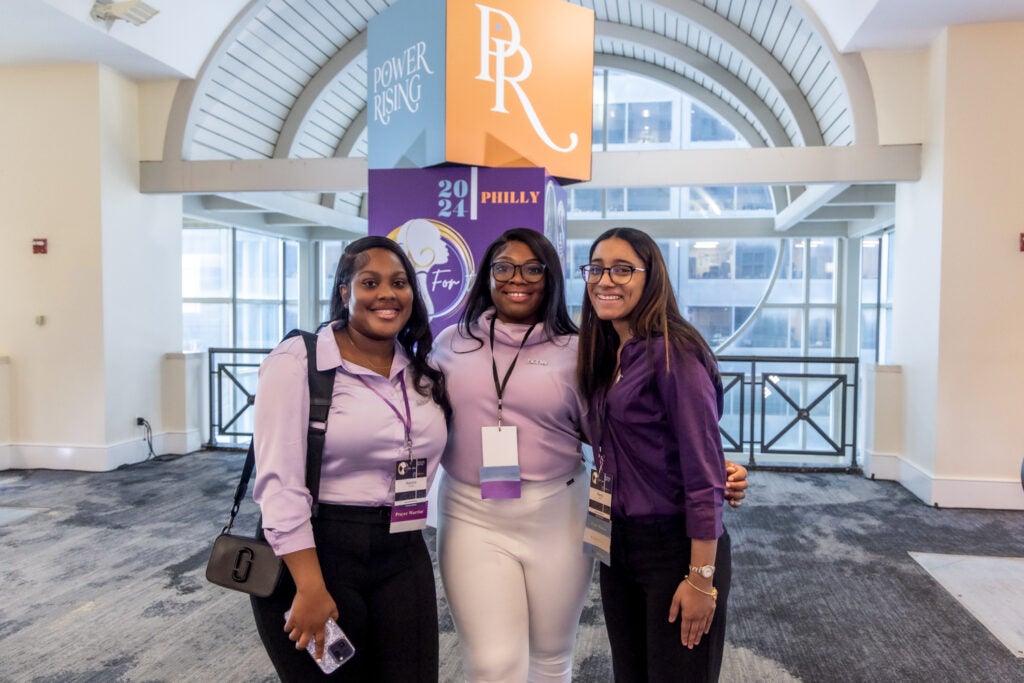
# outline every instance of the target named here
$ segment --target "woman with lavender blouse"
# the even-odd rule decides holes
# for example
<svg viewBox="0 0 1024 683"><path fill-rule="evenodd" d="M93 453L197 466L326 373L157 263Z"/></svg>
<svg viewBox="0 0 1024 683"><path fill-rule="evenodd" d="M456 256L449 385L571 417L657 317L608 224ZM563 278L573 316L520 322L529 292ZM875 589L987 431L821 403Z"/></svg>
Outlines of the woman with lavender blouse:
<svg viewBox="0 0 1024 683"><path fill-rule="evenodd" d="M331 680L435 683L438 677L438 628L433 567L423 536L397 513L395 481L414 471L425 491L438 467L447 436L446 418L450 412L442 374L426 362L432 341L427 312L418 292L414 268L397 243L382 237L366 237L348 244L339 262L331 302L331 319L317 334L316 363L318 370L334 369L333 393L326 429L318 509L314 517L305 478L305 454L309 407L306 348L299 336L284 341L264 360L259 372L254 434L257 472L254 498L261 508L263 534L287 567L274 594L267 598L251 598L258 631L280 678L285 681ZM304 649L314 639L317 659L323 656L326 619L334 618L355 646L355 656L328 678ZM403 515L418 503L400 506Z"/></svg>

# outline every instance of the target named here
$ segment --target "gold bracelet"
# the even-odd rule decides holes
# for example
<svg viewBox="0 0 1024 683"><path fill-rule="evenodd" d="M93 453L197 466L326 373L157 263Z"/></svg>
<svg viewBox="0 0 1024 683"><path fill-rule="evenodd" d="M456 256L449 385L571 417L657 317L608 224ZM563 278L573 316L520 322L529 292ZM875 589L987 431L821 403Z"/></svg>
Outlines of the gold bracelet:
<svg viewBox="0 0 1024 683"><path fill-rule="evenodd" d="M715 600L717 600L718 591L716 587L712 586L711 591L706 591L699 587L691 581L687 575L684 580L694 589L703 594L707 595L711 597Z"/></svg>

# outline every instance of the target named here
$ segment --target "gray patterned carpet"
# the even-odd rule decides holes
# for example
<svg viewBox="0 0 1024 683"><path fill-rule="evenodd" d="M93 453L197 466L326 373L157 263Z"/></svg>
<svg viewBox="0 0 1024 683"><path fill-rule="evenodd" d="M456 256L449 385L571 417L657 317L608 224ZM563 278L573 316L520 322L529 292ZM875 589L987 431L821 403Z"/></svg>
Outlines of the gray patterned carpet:
<svg viewBox="0 0 1024 683"><path fill-rule="evenodd" d="M111 473L0 471L0 682L167 681L272 681L273 671L257 640L245 596L208 585L202 577L211 541L224 521L242 459L237 453L204 452L173 460L152 461ZM726 512L736 554L724 681L1024 681L1024 661L1010 652L908 555L908 551L1024 557L1024 513L940 510L924 506L899 486L846 475L754 472L751 499L740 510ZM610 668L598 595L594 585L579 635L574 681L608 681ZM461 680L456 638L443 597L439 601L443 682ZM241 516L245 529L254 523L255 509L250 500Z"/></svg>

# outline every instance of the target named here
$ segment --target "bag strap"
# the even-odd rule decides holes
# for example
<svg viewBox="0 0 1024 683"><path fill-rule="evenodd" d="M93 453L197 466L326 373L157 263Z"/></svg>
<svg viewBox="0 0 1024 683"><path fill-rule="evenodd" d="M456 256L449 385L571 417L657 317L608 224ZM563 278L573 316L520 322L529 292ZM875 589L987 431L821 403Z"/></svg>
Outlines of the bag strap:
<svg viewBox="0 0 1024 683"><path fill-rule="evenodd" d="M311 516L316 517L318 513L318 503L323 451L325 439L326 425L332 398L335 373L334 368L319 372L316 366L316 351L317 335L303 330L293 329L283 338L285 340L295 336L301 336L306 347L308 380L310 401L309 422L307 429L306 484L312 497ZM246 494L255 463L254 445L251 440L235 493L228 524L221 530L223 534L231 530L242 501Z"/></svg>
<svg viewBox="0 0 1024 683"><path fill-rule="evenodd" d="M300 330L292 330L288 336L300 334L305 342L307 353L307 365L310 400L307 442L306 485L312 496L311 516L316 517L318 513L318 502L322 465L322 460L327 422L333 395L333 389L336 372L334 368L322 372L317 370L316 361L316 353L317 335L312 333Z"/></svg>
<svg viewBox="0 0 1024 683"><path fill-rule="evenodd" d="M235 493L228 523L222 530L222 534L230 532L232 528L242 500L246 493L251 475L254 468L255 461L253 441L250 441L246 458Z"/></svg>

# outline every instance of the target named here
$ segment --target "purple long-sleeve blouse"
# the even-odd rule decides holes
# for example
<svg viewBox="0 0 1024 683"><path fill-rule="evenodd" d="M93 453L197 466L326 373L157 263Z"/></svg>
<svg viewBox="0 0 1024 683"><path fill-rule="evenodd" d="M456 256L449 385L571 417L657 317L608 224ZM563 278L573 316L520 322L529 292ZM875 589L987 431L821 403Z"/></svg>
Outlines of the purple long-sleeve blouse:
<svg viewBox="0 0 1024 683"><path fill-rule="evenodd" d="M602 396L596 397L591 403L590 414L597 464L603 456L605 470L614 476L612 515L638 521L652 521L685 515L688 537L696 539L717 539L723 532L722 515L726 474L718 424L722 408L722 384L713 382L707 369L692 351L681 352L670 345L669 366L666 371L665 340L661 336L650 339L632 339L623 346L620 357L621 378Z"/></svg>

